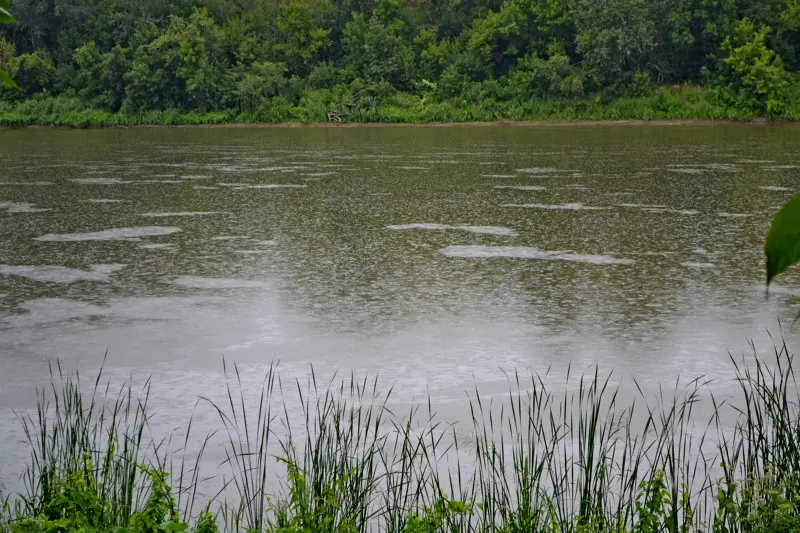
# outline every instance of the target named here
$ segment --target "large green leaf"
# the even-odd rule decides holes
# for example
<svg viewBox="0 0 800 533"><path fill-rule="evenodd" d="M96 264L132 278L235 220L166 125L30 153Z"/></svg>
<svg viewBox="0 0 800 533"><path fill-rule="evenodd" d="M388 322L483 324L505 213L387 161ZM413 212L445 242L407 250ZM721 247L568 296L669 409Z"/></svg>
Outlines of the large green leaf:
<svg viewBox="0 0 800 533"><path fill-rule="evenodd" d="M767 279L767 286L774 277L784 271L789 267L800 260L800 193L791 198L779 211L774 218L767 236L765 244Z"/></svg>
<svg viewBox="0 0 800 533"><path fill-rule="evenodd" d="M10 15L8 11L9 7L9 0L0 0L0 23L5 24L12 24L17 21Z"/></svg>

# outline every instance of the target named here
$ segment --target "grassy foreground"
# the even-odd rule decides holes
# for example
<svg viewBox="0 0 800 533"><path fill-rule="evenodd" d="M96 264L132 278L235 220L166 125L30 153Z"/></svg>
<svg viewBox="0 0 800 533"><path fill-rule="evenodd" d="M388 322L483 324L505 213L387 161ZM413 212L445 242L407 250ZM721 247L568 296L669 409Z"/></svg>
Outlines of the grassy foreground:
<svg viewBox="0 0 800 533"><path fill-rule="evenodd" d="M597 373L569 377L569 392L559 395L549 392L548 377L510 375L508 397L488 401L475 392L469 395L472 418L466 430L441 424L430 403L401 415L388 409L391 392L381 392L377 382L335 378L332 382L284 385L273 366L253 402L242 388L237 369L227 370L227 402L213 406L219 417L227 474L224 488L216 497L200 498L198 488L209 482L200 471L203 453L214 438L192 437L190 421L176 451L149 437L148 384L138 396L127 385L114 394L98 375L91 388L75 377L54 373L50 390L39 391L37 413L22 420L31 451L21 495L7 496L0 531L19 533L116 531L136 533L237 531L296 533L575 532L800 532L800 412L792 359L784 344L769 362L755 357L732 360L741 389L740 402L730 405L714 399L701 379L649 397L641 391L637 400L623 403L611 381ZM289 394L298 395L300 411L289 412L282 400ZM184 453L193 443L196 453Z"/></svg>
<svg viewBox="0 0 800 533"><path fill-rule="evenodd" d="M0 102L0 127L49 126L80 128L125 127L148 125L191 125L247 123L299 123L308 124L328 122L328 112L334 108L342 113L343 123L403 123L420 124L438 122L494 122L500 120L525 121L688 120L716 120L749 121L759 118L754 112L723 106L714 101L704 89L690 86L660 87L650 96L620 98L606 102L596 98L562 99L534 99L527 101L460 100L436 101L424 96L394 92L376 97L364 97L351 107L345 104L337 105L334 97L323 90L306 92L296 104L279 97L266 100L253 111L243 112L232 109L207 113L179 110L149 111L134 115L94 109L79 98L62 96L56 97L40 95L18 102ZM780 118L784 120L800 120L800 98L795 98Z"/></svg>

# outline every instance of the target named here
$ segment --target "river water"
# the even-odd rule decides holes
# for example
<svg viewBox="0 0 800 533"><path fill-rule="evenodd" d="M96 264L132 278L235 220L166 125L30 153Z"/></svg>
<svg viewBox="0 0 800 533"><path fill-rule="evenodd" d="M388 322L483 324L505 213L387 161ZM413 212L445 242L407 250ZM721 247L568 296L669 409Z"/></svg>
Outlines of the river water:
<svg viewBox="0 0 800 533"><path fill-rule="evenodd" d="M800 301L800 277L789 272L765 299L762 244L770 219L782 203L800 189L800 130L794 126L601 126L587 127L156 129L89 131L0 131L0 448L7 460L0 463L0 477L13 478L26 455L15 413L32 407L34 387L47 381L48 364L60 361L66 368L95 373L106 354L105 373L113 379L153 377L153 405L164 428L185 423L198 395L223 395L222 358L242 364L244 380L256 386L271 362L279 360L283 376L302 376L312 367L321 375L338 371L376 375L393 385L398 402L414 403L429 394L445 418L463 410L465 391L476 386L488 395L505 389L504 370L563 373L569 365L582 371L596 364L651 389L680 377L711 376L719 391L735 390L728 354L746 351L751 340L765 350L773 347L768 334L780 336L779 320L790 345L797 336L790 327Z"/></svg>

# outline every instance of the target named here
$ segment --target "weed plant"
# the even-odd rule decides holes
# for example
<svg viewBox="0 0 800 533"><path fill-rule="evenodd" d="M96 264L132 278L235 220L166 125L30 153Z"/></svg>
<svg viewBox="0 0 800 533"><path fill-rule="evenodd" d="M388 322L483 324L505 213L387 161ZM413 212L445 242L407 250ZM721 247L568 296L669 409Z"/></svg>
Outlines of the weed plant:
<svg viewBox="0 0 800 533"><path fill-rule="evenodd" d="M217 496L203 501L197 496L203 453L213 436L203 438L197 454L175 454L169 441L154 441L149 428L149 383L135 393L129 384L114 394L100 372L88 388L79 377L54 368L49 389L38 391L38 409L21 420L31 450L21 494L5 498L0 531L23 532L120 531L132 532L231 531L290 533L386 533L671 532L755 533L800 531L800 410L792 358L784 344L776 348L771 361L760 357L730 358L741 391L736 400L715 399L704 378L658 390L653 396L638 388L635 398L623 400L620 386L598 370L579 376L568 375L563 393L555 393L552 377L511 374L506 398L485 398L476 390L468 394L471 417L459 425L442 424L431 401L400 413L391 409L392 390L383 390L377 381L347 376L320 383L313 371L307 381L283 382L275 365L269 367L256 402L247 399L238 366L224 366L228 395L223 403L200 399L219 415L227 475ZM193 440L190 421L179 451L185 451ZM297 408L289 408L289 397L297 398Z"/></svg>

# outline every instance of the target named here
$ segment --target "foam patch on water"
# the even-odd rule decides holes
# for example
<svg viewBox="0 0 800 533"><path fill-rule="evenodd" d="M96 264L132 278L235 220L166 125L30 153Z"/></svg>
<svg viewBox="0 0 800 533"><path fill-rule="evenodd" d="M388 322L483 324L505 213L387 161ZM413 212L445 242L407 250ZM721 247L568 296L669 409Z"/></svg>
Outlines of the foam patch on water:
<svg viewBox="0 0 800 533"><path fill-rule="evenodd" d="M730 173L734 173L741 172L741 168L736 165L727 163L711 163L702 166L717 171Z"/></svg>
<svg viewBox="0 0 800 533"><path fill-rule="evenodd" d="M486 226L458 225L447 225L432 223L413 223L402 225L391 225L386 228L393 230L413 230L417 229L426 230L450 230L463 231L472 233L502 236L516 236L517 234L514 230L502 227Z"/></svg>
<svg viewBox="0 0 800 533"><path fill-rule="evenodd" d="M560 171L556 169L551 167L533 167L529 168L516 169L516 172L526 174L532 174L536 175L556 173ZM566 172L572 172L571 170Z"/></svg>
<svg viewBox="0 0 800 533"><path fill-rule="evenodd" d="M11 276L21 277L39 282L68 284L80 281L110 282L110 275L122 269L126 265L118 264L95 264L90 266L90 270L84 270L52 265L40 265L36 266L28 265L0 265L0 274Z"/></svg>
<svg viewBox="0 0 800 533"><path fill-rule="evenodd" d="M511 189L527 191L541 191L546 189L542 186L531 186L527 185L515 186L510 186L498 185L493 188L498 189Z"/></svg>
<svg viewBox="0 0 800 533"><path fill-rule="evenodd" d="M70 180L71 182L82 185L114 185L134 183L132 181L124 180L117 178L77 178Z"/></svg>
<svg viewBox="0 0 800 533"><path fill-rule="evenodd" d="M259 246L275 246L278 244L276 240L268 240L266 241L259 241L253 244L255 244Z"/></svg>
<svg viewBox="0 0 800 533"><path fill-rule="evenodd" d="M778 186L760 186L759 189L767 191L783 192L784 191L791 191L792 189L786 187Z"/></svg>
<svg viewBox="0 0 800 533"><path fill-rule="evenodd" d="M518 175L510 174L483 174L482 177L489 178L498 178L502 179L511 178L515 178L519 177Z"/></svg>
<svg viewBox="0 0 800 533"><path fill-rule="evenodd" d="M701 262L685 262L680 265L686 268L699 269L709 269L714 268L715 265L711 263Z"/></svg>
<svg viewBox="0 0 800 533"><path fill-rule="evenodd" d="M210 186L194 186L193 189L196 190L218 190L219 188L220 187Z"/></svg>
<svg viewBox="0 0 800 533"><path fill-rule="evenodd" d="M120 203L125 202L125 200L117 199L87 199L83 201L86 203L95 204L99 204Z"/></svg>
<svg viewBox="0 0 800 533"><path fill-rule="evenodd" d="M699 175L708 171L706 169L686 168L669 168L668 171L687 175Z"/></svg>
<svg viewBox="0 0 800 533"><path fill-rule="evenodd" d="M181 276L172 280L173 284L189 288L206 289L236 289L259 288L265 288L270 285L263 281L229 278L220 278L193 276Z"/></svg>
<svg viewBox="0 0 800 533"><path fill-rule="evenodd" d="M196 180L211 179L211 176L205 175L183 175L185 176L180 176L181 179L186 180Z"/></svg>
<svg viewBox="0 0 800 533"><path fill-rule="evenodd" d="M26 203L4 202L0 202L0 210L5 210L9 213L36 213L50 211L50 209L40 208L35 207L37 204Z"/></svg>
<svg viewBox="0 0 800 533"><path fill-rule="evenodd" d="M170 243L144 243L137 246L142 249L159 250L165 249L167 250L176 249L177 245Z"/></svg>
<svg viewBox="0 0 800 533"><path fill-rule="evenodd" d="M767 164L774 163L774 160L762 160L748 159L744 159L742 160L738 160L737 163L742 164Z"/></svg>
<svg viewBox="0 0 800 533"><path fill-rule="evenodd" d="M528 259L550 261L566 261L602 265L626 265L635 264L633 260L619 258L607 255L596 255L582 254L566 251L546 251L531 247L497 246L468 246L458 245L443 248L439 251L448 257L476 259L497 258Z"/></svg>
<svg viewBox="0 0 800 533"><path fill-rule="evenodd" d="M655 213L666 213L683 215L688 216L693 216L698 214L698 210L686 209L662 208L643 208L643 210L648 212Z"/></svg>
<svg viewBox="0 0 800 533"><path fill-rule="evenodd" d="M217 215L229 215L232 213L226 212L218 212L214 211L210 212L192 211L187 211L185 212L152 212L142 213L138 216L155 218L178 217L210 216Z"/></svg>
<svg viewBox="0 0 800 533"><path fill-rule="evenodd" d="M749 214L739 213L734 213L720 212L717 216L724 218L743 218L750 217L753 215Z"/></svg>
<svg viewBox="0 0 800 533"><path fill-rule="evenodd" d="M800 169L800 165L797 165L790 164L786 165L778 165L763 167L766 170L770 171L787 170L796 169Z"/></svg>
<svg viewBox="0 0 800 533"><path fill-rule="evenodd" d="M249 238L246 236L215 236L217 237L212 237L212 240L217 241L234 241Z"/></svg>
<svg viewBox="0 0 800 533"><path fill-rule="evenodd" d="M259 249L242 249L238 250L234 250L234 253L242 255L263 255L269 253L269 250Z"/></svg>
<svg viewBox="0 0 800 533"><path fill-rule="evenodd" d="M565 204L505 204L501 207L512 207L536 209L549 210L585 211L592 211L609 209L607 207L591 206L587 206L581 203L567 203Z"/></svg>
<svg viewBox="0 0 800 533"><path fill-rule="evenodd" d="M121 228L113 228L96 232L61 234L47 234L36 238L35 241L50 242L72 242L95 241L137 241L144 237L148 237L168 235L181 232L180 228L174 227L152 226L145 226L143 227Z"/></svg>
<svg viewBox="0 0 800 533"><path fill-rule="evenodd" d="M300 174L301 176L314 177L325 177L334 176L338 175L338 172L312 172L310 173L304 173Z"/></svg>
<svg viewBox="0 0 800 533"><path fill-rule="evenodd" d="M667 206L661 205L646 204L626 203L621 203L616 205L615 203L616 207L627 208L652 209L666 209Z"/></svg>

